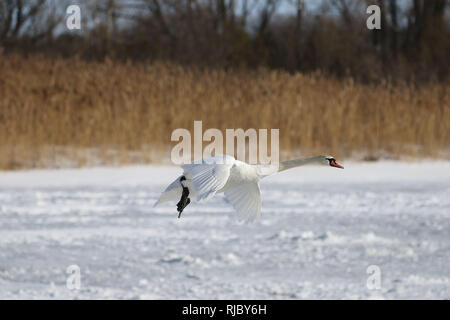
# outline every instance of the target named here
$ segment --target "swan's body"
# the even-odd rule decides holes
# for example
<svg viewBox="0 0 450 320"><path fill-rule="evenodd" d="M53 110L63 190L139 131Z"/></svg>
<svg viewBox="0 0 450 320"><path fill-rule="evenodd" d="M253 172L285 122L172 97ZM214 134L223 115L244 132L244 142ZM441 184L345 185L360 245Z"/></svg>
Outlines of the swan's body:
<svg viewBox="0 0 450 320"><path fill-rule="evenodd" d="M183 174L170 184L162 194L155 205L165 202L182 198L178 204L178 210L180 214L190 201L188 196L195 197L197 201L208 200L216 194L224 192L226 197L243 219L252 220L259 218L261 214L261 201L259 185L259 181L263 178L278 172L303 165L317 163L342 168L332 156L320 156L302 159L296 159L282 162L278 165L251 165L241 161L237 160L230 156L224 156L220 155L204 159L202 162L182 165Z"/></svg>

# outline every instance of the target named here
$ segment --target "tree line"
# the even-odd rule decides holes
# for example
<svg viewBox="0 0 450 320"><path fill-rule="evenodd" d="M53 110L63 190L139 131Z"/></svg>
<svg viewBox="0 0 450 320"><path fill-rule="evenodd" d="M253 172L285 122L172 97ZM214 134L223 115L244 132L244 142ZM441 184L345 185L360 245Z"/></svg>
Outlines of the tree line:
<svg viewBox="0 0 450 320"><path fill-rule="evenodd" d="M75 56L90 60L115 59L134 61L171 61L184 65L221 68L259 68L282 69L291 72L322 72L340 77L349 76L364 82L378 81L388 78L392 80L443 81L448 78L450 45L449 7L448 0L227 0L78 0L1 0L0 5L0 50L5 54L17 52L27 55L38 53L53 58ZM65 25L67 17L65 10L69 4L78 4L81 9L81 30L68 30ZM374 3L381 8L381 30L369 30L366 26L367 15L366 8Z"/></svg>

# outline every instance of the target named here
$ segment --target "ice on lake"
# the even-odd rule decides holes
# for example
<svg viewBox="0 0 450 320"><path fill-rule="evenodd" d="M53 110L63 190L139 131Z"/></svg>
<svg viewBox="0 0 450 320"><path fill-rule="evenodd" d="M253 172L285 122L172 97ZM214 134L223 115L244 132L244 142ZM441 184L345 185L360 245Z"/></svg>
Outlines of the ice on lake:
<svg viewBox="0 0 450 320"><path fill-rule="evenodd" d="M189 205L178 220L175 204L152 208L162 189L182 172L180 168L166 166L22 171L0 173L0 299L217 299L450 299L450 162L385 162L371 163L344 163L345 170L323 167L303 167L287 171L263 180L261 186L263 203L262 218L254 224L245 224L234 219L234 212L220 195L205 203ZM67 289L67 268L72 265L80 267L81 281L79 290ZM367 286L373 276L367 272L374 265L379 271L379 287Z"/></svg>

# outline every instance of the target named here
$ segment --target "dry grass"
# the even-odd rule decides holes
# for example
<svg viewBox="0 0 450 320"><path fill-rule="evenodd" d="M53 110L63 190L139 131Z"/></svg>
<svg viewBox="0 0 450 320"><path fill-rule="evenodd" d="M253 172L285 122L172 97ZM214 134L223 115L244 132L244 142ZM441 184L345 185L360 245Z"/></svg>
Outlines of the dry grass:
<svg viewBox="0 0 450 320"><path fill-rule="evenodd" d="M163 64L140 65L107 61L103 63L90 63L76 59L52 61L44 58L34 57L27 59L17 56L0 56L0 169L91 165L95 163L116 164L159 161L166 157L171 146L170 137L172 130L182 127L192 129L194 120L203 120L203 128L279 128L281 153L283 158L300 154L329 153L341 158L358 156L372 158L384 154L393 156L438 157L448 151L450 143L450 99L449 84L430 84L416 88L406 85L393 86L388 83L377 86L361 85L320 75L290 75L284 72L262 70L256 71L237 70L233 71L203 70Z"/></svg>

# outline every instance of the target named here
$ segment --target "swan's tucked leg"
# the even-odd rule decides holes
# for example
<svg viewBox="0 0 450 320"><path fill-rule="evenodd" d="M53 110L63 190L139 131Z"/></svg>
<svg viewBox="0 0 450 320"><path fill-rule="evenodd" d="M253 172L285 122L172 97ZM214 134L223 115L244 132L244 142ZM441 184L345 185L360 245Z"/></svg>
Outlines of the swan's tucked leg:
<svg viewBox="0 0 450 320"><path fill-rule="evenodd" d="M186 206L189 205L190 201L189 197L189 190L187 186L186 188L184 181L186 180L185 176L182 176L180 179L180 183L183 189L181 198L179 202L177 204L177 211L179 212L178 217L179 219L181 216L181 214Z"/></svg>

